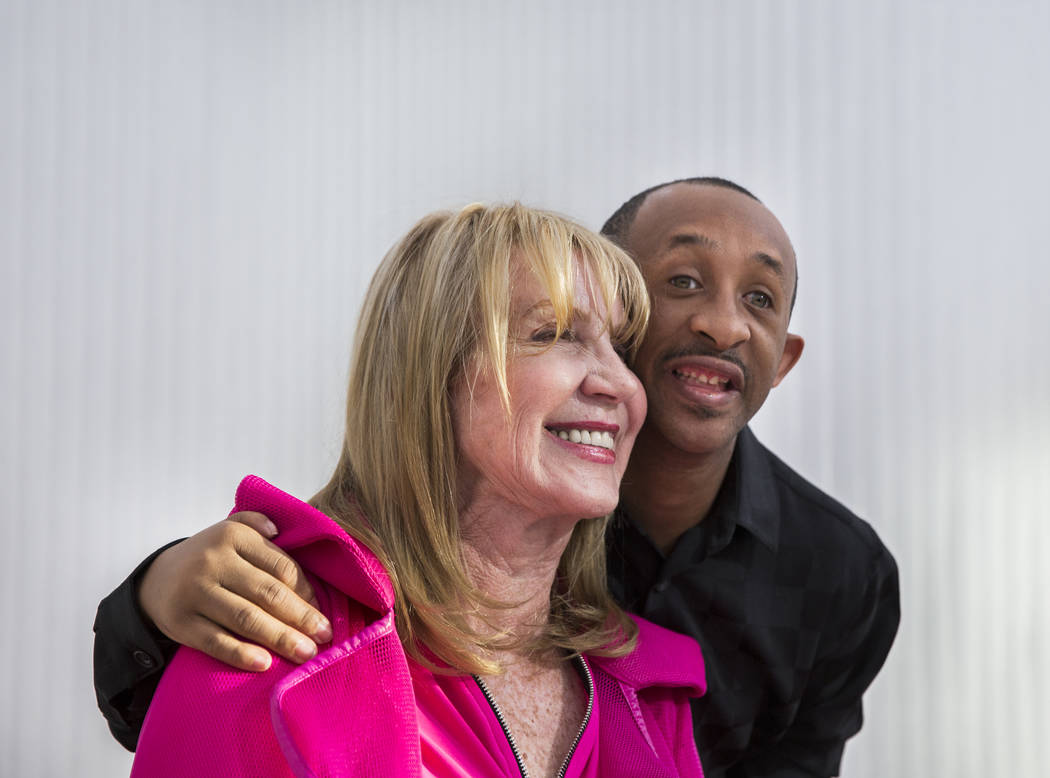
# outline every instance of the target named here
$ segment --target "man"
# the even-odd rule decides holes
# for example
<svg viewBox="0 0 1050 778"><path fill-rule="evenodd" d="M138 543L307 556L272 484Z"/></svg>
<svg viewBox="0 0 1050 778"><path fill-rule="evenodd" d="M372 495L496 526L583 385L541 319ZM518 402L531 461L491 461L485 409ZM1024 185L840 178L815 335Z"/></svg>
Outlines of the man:
<svg viewBox="0 0 1050 778"><path fill-rule="evenodd" d="M798 281L794 251L778 220L750 193L725 179L696 178L659 185L625 202L602 230L634 256L646 278L653 304L652 325L632 366L648 391L649 416L636 444L621 490L621 505L609 535L610 587L631 611L696 638L704 650L710 691L693 707L697 745L708 776L829 776L837 774L845 741L862 726L861 696L885 661L899 621L896 563L869 526L789 469L758 442L746 424L801 356L804 341L787 330ZM96 686L100 704L120 742L132 749L157 677L175 645L151 628L246 669L265 669L270 655L234 636L242 635L299 661L309 658L330 633L321 615L306 603L311 591L293 563L257 533L274 534L265 517L249 513L219 524L148 559L101 605L96 623Z"/></svg>

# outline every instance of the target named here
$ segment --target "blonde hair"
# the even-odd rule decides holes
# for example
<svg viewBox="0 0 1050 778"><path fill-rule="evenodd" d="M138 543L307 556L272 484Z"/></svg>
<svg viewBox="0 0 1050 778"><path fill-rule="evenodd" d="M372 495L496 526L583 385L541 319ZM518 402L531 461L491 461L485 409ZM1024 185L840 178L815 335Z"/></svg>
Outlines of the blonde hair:
<svg viewBox="0 0 1050 778"><path fill-rule="evenodd" d="M483 608L494 604L474 586L464 565L460 542L457 500L457 451L451 421L450 388L472 360L490 369L509 413L507 370L513 260L522 261L545 286L553 308L559 337L572 323L577 262L588 266L609 312L618 302L626 315L609 334L632 354L642 339L649 315L649 302L642 276L630 258L610 241L558 215L515 204L500 206L473 204L457 212L437 212L422 219L388 253L374 275L359 319L349 381L345 438L341 458L329 482L311 501L377 554L394 582L397 629L409 655L432 666L422 653L422 646L459 672L492 673L499 668L484 654L509 645L507 635L483 634L470 624ZM550 623L529 649L561 648L570 652L627 653L633 646L637 628L608 594L605 572L604 532L609 517L579 521L563 554L552 590Z"/></svg>

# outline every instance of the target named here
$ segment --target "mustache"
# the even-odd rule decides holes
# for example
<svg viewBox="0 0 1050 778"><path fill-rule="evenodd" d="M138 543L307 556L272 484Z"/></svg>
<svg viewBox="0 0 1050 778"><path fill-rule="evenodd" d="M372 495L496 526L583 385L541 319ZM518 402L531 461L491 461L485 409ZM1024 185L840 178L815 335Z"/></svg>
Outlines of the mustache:
<svg viewBox="0 0 1050 778"><path fill-rule="evenodd" d="M750 377L750 371L734 349L722 351L705 347L699 344L692 345L676 348L665 352L661 358L661 362L665 363L672 360L685 357L710 357L730 362L740 369L746 382Z"/></svg>

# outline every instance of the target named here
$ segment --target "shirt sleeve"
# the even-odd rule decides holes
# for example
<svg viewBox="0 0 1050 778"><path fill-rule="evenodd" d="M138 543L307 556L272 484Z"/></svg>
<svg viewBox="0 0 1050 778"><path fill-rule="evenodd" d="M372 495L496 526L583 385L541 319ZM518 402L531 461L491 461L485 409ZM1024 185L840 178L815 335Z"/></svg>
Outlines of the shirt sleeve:
<svg viewBox="0 0 1050 778"><path fill-rule="evenodd" d="M862 578L857 578L841 592L838 624L830 626L830 645L815 665L797 714L784 736L771 746L747 757L728 771L727 778L827 778L838 775L845 742L859 731L863 722L862 696L882 667L895 637L900 618L898 566L882 544Z"/></svg>
<svg viewBox="0 0 1050 778"><path fill-rule="evenodd" d="M99 604L94 624L94 680L97 702L115 739L131 752L135 750L144 718L163 670L179 646L157 630L142 613L137 602L138 585L145 572L158 555L182 540L178 540L159 549L147 558L109 595Z"/></svg>

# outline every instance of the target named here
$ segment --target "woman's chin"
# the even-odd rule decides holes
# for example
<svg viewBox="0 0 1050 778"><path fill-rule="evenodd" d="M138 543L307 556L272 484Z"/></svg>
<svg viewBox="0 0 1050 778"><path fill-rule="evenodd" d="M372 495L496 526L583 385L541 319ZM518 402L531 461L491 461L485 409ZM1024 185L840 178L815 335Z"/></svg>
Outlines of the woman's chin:
<svg viewBox="0 0 1050 778"><path fill-rule="evenodd" d="M562 512L576 520L595 518L604 516L614 511L618 503L619 497L618 492L610 494L594 494L580 495L579 499L572 501Z"/></svg>

